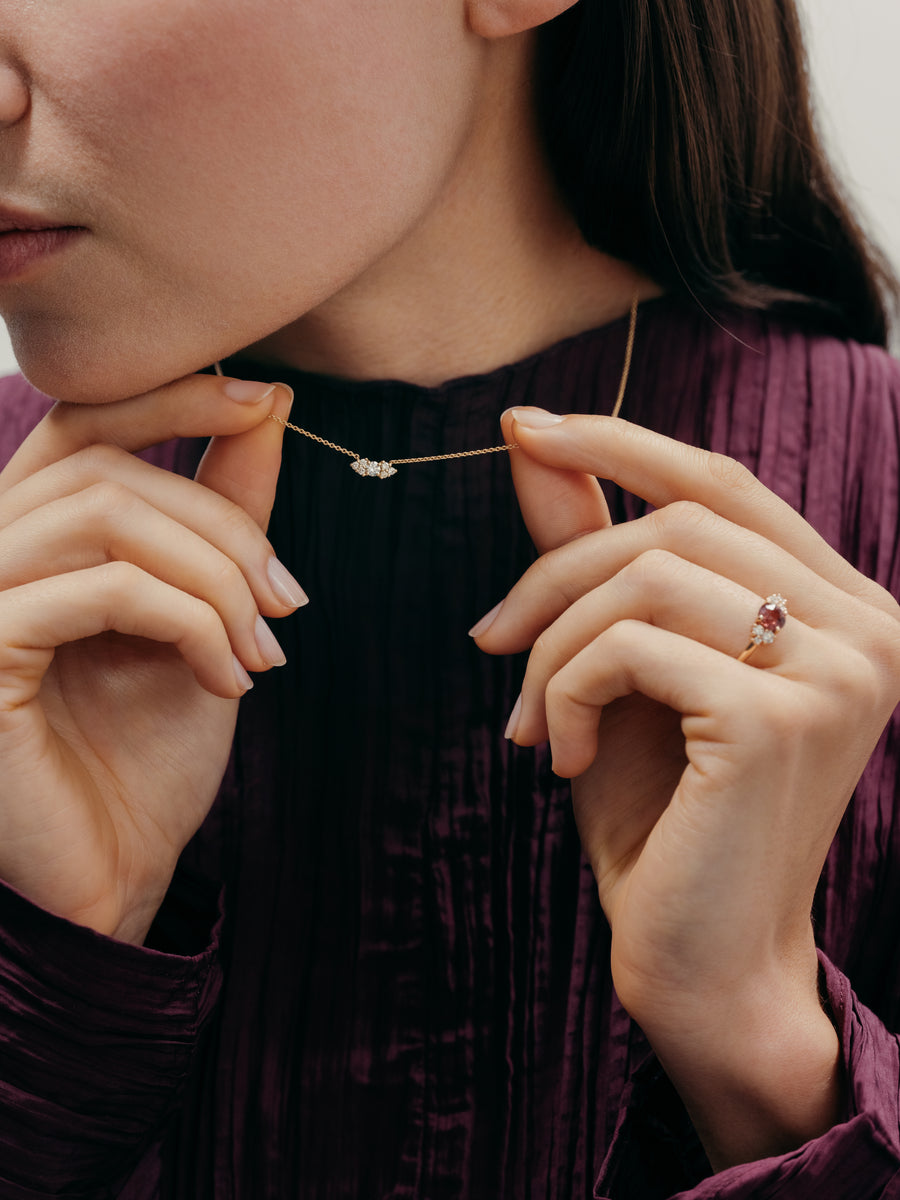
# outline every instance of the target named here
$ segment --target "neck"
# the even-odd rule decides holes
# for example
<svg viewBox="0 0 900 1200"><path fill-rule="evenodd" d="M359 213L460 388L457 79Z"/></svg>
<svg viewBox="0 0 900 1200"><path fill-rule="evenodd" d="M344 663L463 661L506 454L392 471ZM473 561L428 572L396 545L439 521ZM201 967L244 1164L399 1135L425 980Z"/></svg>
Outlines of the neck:
<svg viewBox="0 0 900 1200"><path fill-rule="evenodd" d="M252 347L250 353L304 369L354 379L394 378L430 387L465 374L482 373L537 352L559 340L627 314L634 294L643 299L660 294L657 286L628 265L587 247L557 194L542 155L534 121L523 115L522 92L528 85L528 57L497 44L509 61L493 75L494 85L444 188L416 227L373 266L316 309Z"/></svg>

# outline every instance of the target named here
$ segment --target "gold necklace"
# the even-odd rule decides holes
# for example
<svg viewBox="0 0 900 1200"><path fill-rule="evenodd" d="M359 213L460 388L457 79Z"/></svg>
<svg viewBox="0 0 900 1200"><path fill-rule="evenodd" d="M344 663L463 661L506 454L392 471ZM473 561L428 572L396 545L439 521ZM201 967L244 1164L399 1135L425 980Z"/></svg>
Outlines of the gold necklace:
<svg viewBox="0 0 900 1200"><path fill-rule="evenodd" d="M509 451L518 448L517 442L472 450L427 456L376 461L364 458L354 451L326 439L271 413L268 417L287 428L325 447L351 458L351 469L362 477L385 479L397 474L397 466L457 459ZM633 353L639 297L637 293L633 296L630 312L630 321L623 368L616 401L611 414L612 418L618 416L622 406L628 381ZM214 365L217 375L224 375L217 361Z"/></svg>

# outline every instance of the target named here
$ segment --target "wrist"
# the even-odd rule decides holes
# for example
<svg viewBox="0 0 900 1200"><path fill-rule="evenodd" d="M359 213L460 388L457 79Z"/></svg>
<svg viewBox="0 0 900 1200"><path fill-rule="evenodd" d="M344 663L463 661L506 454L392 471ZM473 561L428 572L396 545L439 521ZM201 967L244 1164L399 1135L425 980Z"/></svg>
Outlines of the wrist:
<svg viewBox="0 0 900 1200"><path fill-rule="evenodd" d="M667 1018L641 1022L650 1042L687 1109L715 1170L788 1152L821 1135L839 1121L844 1101L844 1085L839 1038L818 997L818 962L802 973L756 972L736 993L726 989L690 998L675 996Z"/></svg>
<svg viewBox="0 0 900 1200"><path fill-rule="evenodd" d="M95 903L74 913L63 914L74 923L87 927L102 935L118 941L136 946L143 945L160 908L164 901L174 873L174 866L137 887L133 883L126 888L112 888Z"/></svg>

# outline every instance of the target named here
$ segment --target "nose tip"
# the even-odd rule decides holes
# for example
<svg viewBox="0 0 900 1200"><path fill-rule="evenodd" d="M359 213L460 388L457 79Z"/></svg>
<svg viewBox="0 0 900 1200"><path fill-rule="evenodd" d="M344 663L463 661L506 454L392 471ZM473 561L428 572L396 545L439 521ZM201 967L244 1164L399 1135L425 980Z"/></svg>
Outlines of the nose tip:
<svg viewBox="0 0 900 1200"><path fill-rule="evenodd" d="M24 117L28 110L30 101L29 92L24 79L12 66L0 62L0 129L14 125Z"/></svg>

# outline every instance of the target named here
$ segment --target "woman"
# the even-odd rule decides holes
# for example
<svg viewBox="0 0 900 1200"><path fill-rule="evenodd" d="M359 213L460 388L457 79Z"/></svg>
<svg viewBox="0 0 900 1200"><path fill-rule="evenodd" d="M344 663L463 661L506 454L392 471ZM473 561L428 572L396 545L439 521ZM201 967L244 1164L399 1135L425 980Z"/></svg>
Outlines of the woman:
<svg viewBox="0 0 900 1200"><path fill-rule="evenodd" d="M881 351L887 281L839 198L810 128L796 15L790 1L497 0L295 3L71 0L0 14L0 304L27 379L3 385L4 472L0 480L0 784L1 1192L6 1197L438 1197L888 1196L900 1170L894 949L896 725L879 740L898 699L897 538L898 366ZM624 386L627 422L606 416Z"/></svg>

